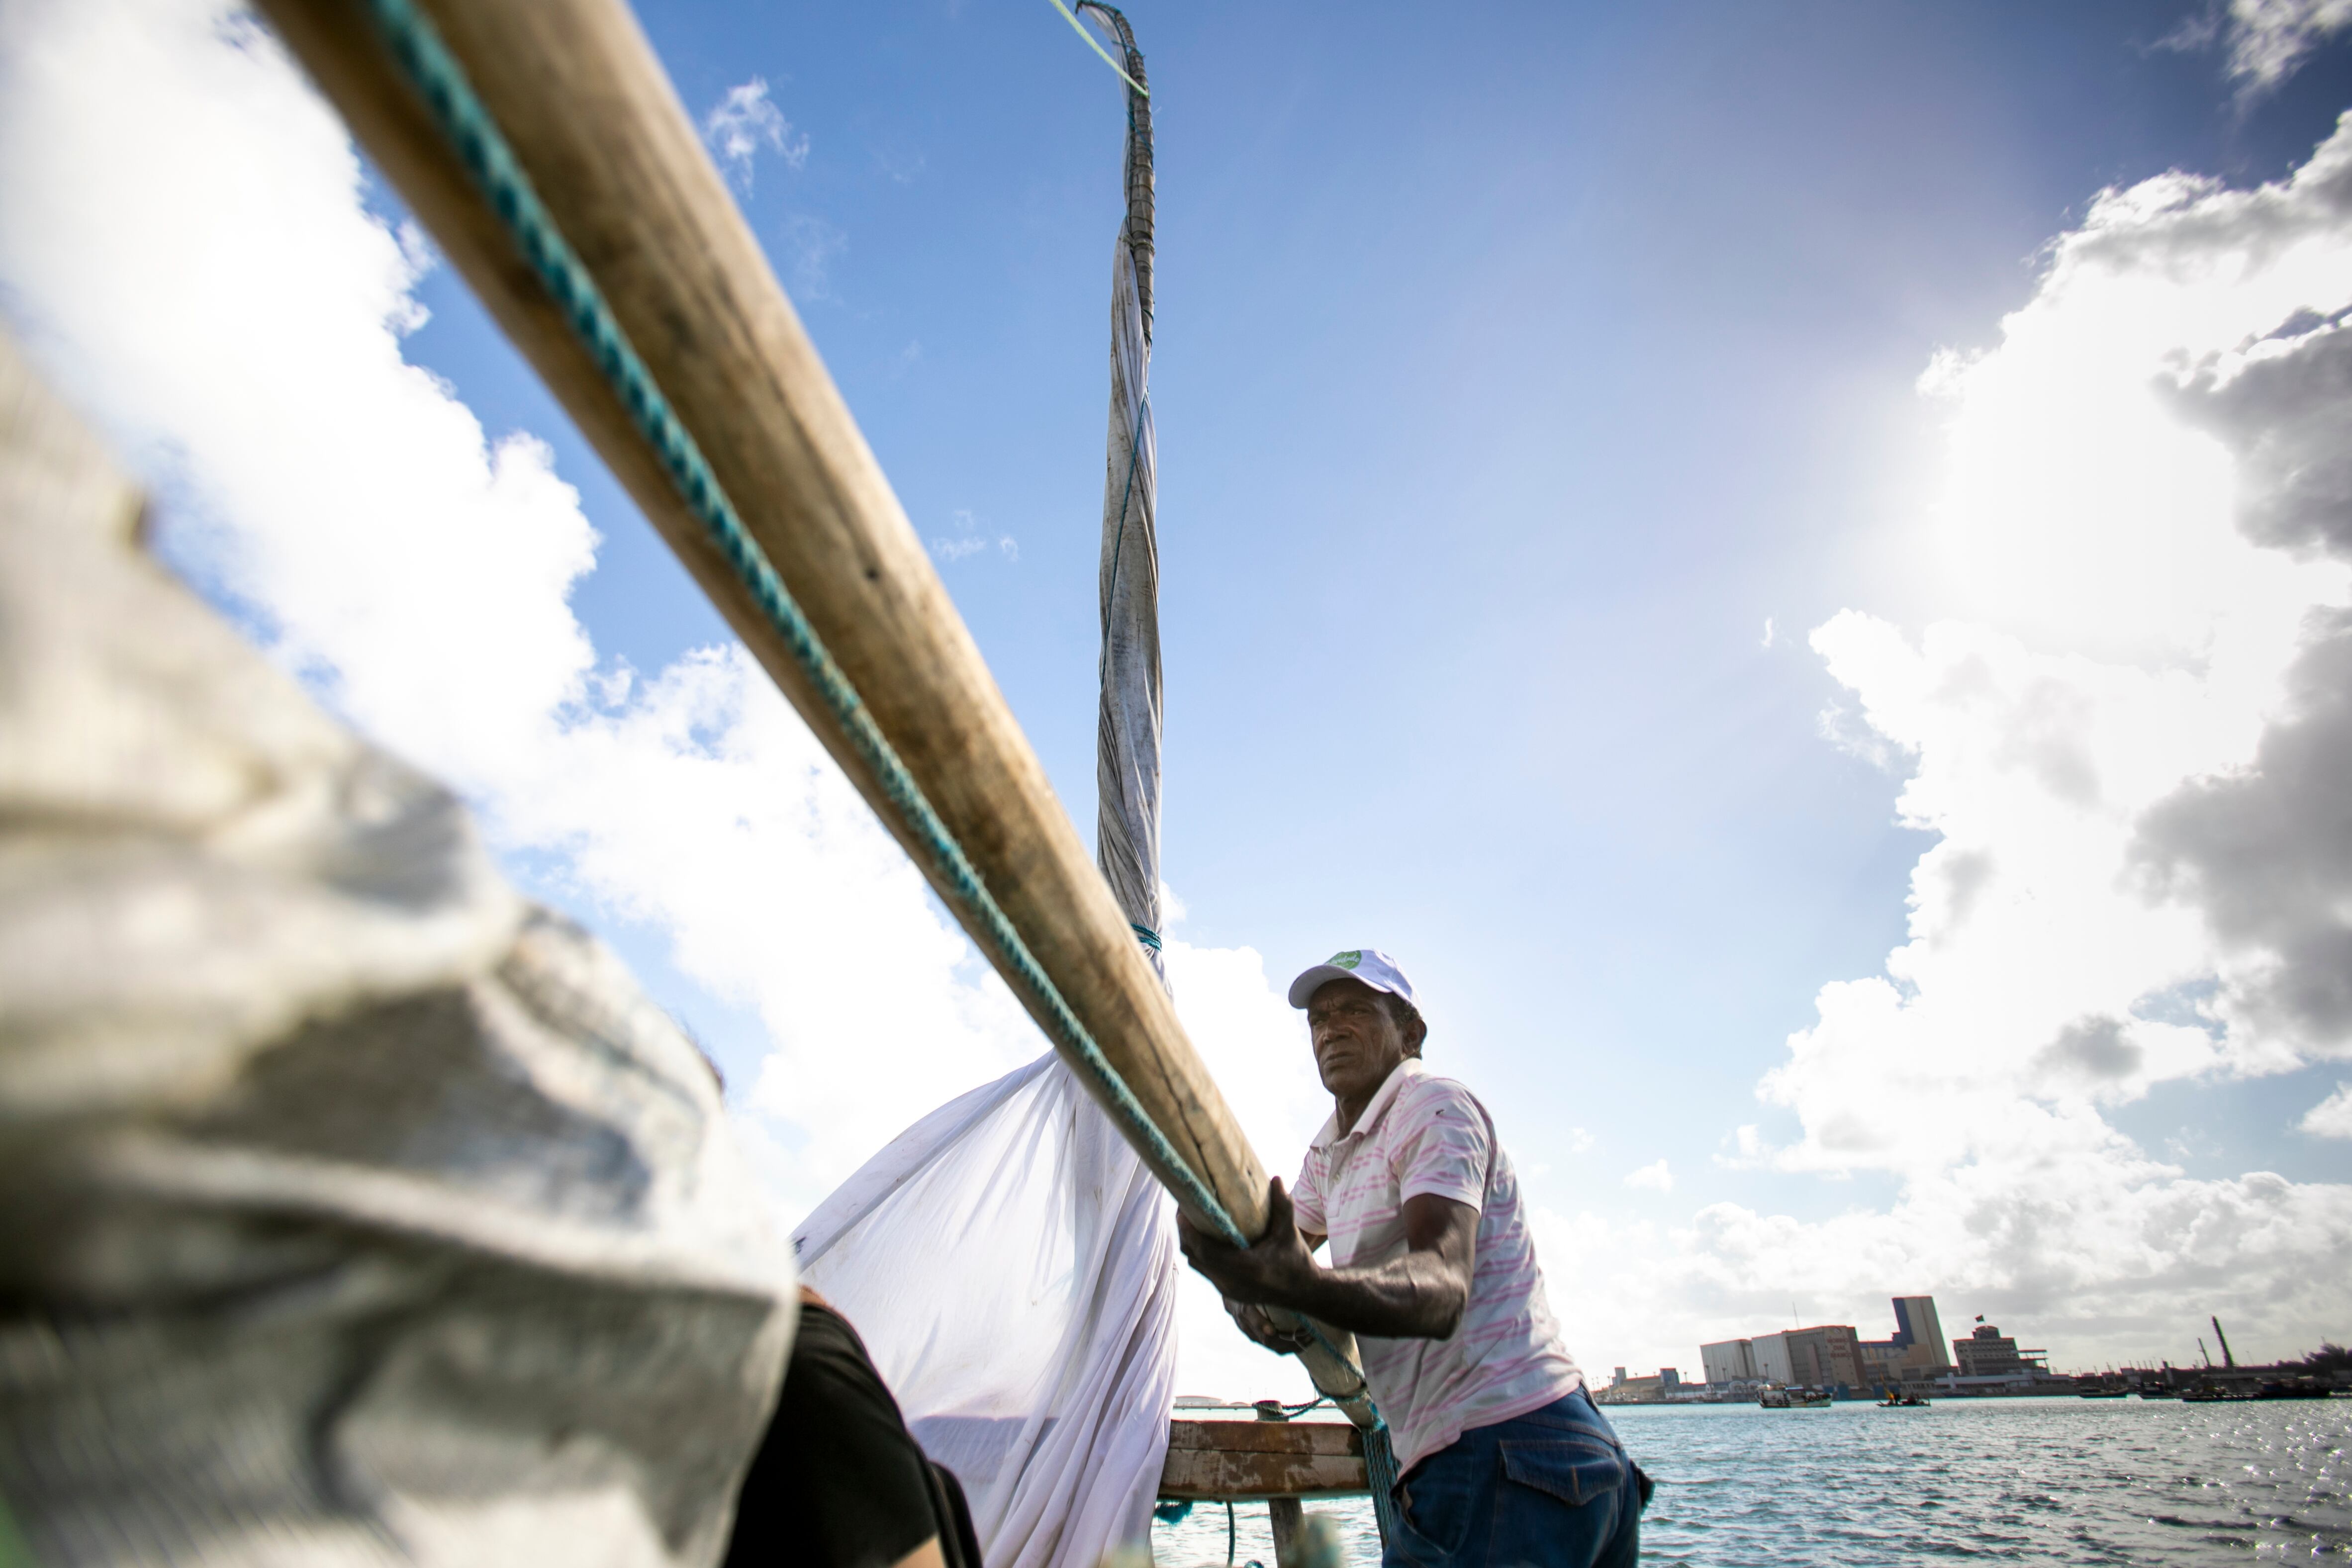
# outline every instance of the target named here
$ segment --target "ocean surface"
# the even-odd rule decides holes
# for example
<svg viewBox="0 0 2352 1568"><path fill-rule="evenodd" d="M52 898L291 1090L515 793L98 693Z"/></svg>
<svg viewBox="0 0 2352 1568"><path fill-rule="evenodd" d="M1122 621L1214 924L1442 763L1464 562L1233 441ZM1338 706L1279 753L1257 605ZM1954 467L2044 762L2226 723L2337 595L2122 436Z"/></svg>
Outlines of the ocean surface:
<svg viewBox="0 0 2352 1568"><path fill-rule="evenodd" d="M1925 1409L1885 1410L1859 1402L1820 1410L1766 1411L1752 1406L1619 1406L1608 1412L1628 1448L1658 1485L1641 1532L1643 1564L1826 1568L1947 1563L2197 1565L2268 1563L2352 1563L2352 1398L2209 1404L2063 1398L1941 1401ZM1155 1527L1154 1556L1169 1568L1227 1562L1225 1511L1204 1503L1181 1522ZM1352 1568L1378 1563L1379 1542L1367 1499L1307 1504L1343 1520ZM1270 1530L1263 1503L1236 1506L1233 1563L1275 1568Z"/></svg>

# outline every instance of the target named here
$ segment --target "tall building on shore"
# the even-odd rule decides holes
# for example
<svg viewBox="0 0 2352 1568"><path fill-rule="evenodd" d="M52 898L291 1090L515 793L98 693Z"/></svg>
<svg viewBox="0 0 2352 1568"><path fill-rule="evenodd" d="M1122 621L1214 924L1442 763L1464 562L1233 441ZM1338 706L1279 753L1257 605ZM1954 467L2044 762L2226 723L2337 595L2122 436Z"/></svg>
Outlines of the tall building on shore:
<svg viewBox="0 0 2352 1568"><path fill-rule="evenodd" d="M1705 1382L1712 1386L1758 1381L1750 1341L1745 1338L1702 1345L1701 1357Z"/></svg>
<svg viewBox="0 0 2352 1568"><path fill-rule="evenodd" d="M1864 1388L1931 1379L1950 1370L1938 1314L1932 1296L1916 1295L1893 1298L1896 1331L1888 1341L1862 1341L1852 1325L1824 1325L1702 1345L1701 1357L1706 1384L1717 1385L1759 1381L1806 1386Z"/></svg>
<svg viewBox="0 0 2352 1568"><path fill-rule="evenodd" d="M1864 1379L1873 1384L1888 1384L1935 1377L1951 1370L1952 1363L1946 1354L1943 1332L1932 1296L1917 1295L1893 1298L1896 1331L1889 1340L1859 1343Z"/></svg>
<svg viewBox="0 0 2352 1568"><path fill-rule="evenodd" d="M1757 1376L1764 1381L1787 1385L1832 1388L1863 1386L1864 1381L1859 1338L1851 1325L1819 1325L1753 1338L1749 1343Z"/></svg>
<svg viewBox="0 0 2352 1568"><path fill-rule="evenodd" d="M2029 1380L2048 1375L2044 1351L2033 1349L2020 1350L2014 1339L2001 1334L1998 1327L1979 1321L1969 1338L1953 1341L1960 1377Z"/></svg>

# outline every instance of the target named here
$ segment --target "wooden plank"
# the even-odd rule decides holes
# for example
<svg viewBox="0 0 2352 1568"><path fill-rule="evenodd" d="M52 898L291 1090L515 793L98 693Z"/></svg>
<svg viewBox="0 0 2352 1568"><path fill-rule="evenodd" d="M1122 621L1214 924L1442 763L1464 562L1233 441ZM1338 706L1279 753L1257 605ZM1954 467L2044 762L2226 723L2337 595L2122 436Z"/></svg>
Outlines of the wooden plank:
<svg viewBox="0 0 2352 1568"><path fill-rule="evenodd" d="M1268 1511L1276 1560L1279 1568L1293 1568L1297 1562L1305 1522L1304 1511L1300 1500L1290 1495L1268 1499Z"/></svg>
<svg viewBox="0 0 2352 1568"><path fill-rule="evenodd" d="M543 200L782 578L1044 969L1153 1120L1249 1235L1264 1228L1266 1175L1176 1016L832 381L624 0L423 0ZM756 606L673 489L592 359L572 335L383 51L358 0L261 0L262 8L375 160L710 599L904 845L907 831ZM1317 1346L1302 1355L1319 1389L1349 1401L1350 1419L1370 1421L1349 1335L1328 1333L1339 1356Z"/></svg>
<svg viewBox="0 0 2352 1568"><path fill-rule="evenodd" d="M1184 1500L1234 1500L1366 1495L1369 1488L1360 1431L1336 1422L1197 1421L1171 1421L1170 1448L1159 1491L1162 1498Z"/></svg>

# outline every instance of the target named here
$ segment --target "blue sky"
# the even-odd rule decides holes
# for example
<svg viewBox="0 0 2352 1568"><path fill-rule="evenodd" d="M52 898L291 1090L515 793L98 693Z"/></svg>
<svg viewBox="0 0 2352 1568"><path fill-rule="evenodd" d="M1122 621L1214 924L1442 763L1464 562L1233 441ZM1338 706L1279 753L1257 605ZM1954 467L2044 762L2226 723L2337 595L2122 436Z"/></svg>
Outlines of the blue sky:
<svg viewBox="0 0 2352 1568"><path fill-rule="evenodd" d="M1894 777L1821 742L1813 718L1835 694L1801 635L1846 604L1932 613L1937 594L1873 549L1933 460L1934 416L1910 389L1936 348L1982 343L2032 289L2037 251L2103 187L2182 167L2256 182L2290 170L2352 102L2352 63L2333 47L2247 107L2218 49L2157 48L2193 8L1532 7L1462 16L1419 8L1190 6L1133 11L1155 84L1160 227L1154 406L1162 434L1169 796L1164 856L1194 941L1257 946L1279 968L1360 939L1387 944L1440 999L1438 1050L1508 1104L1529 1159L1559 1124L1591 1126L1601 1158L1671 1156L1707 1193L1707 1159L1824 978L1871 972L1902 936L1906 881L1927 840L1893 823ZM1091 821L1095 559L1108 241L1118 222L1119 85L1040 3L844 13L833 7L647 6L644 21L691 109L756 73L809 152L800 168L758 158L742 201L917 525L928 536L1016 539L940 567L1071 810ZM720 631L608 485L590 503L608 551L575 601L604 644L650 668ZM562 426L445 271L422 290L436 319L410 342L486 415L553 435ZM2352 1176L2352 1148L2275 1138L2301 1085L2255 1081L2195 1117L2220 1165L2252 1157L2308 1178ZM1712 1188L1811 1214L1854 1201L1843 1187L1740 1172Z"/></svg>
<svg viewBox="0 0 2352 1568"><path fill-rule="evenodd" d="M2075 661L2088 704L2141 676L2235 669L2211 625L2270 618L2229 734L2131 797L2136 844L2069 883L2104 898L2131 866L2168 865L2140 813L2199 779L2245 768L2296 667L2298 615L2344 600L2340 559L2269 551L2211 605L2101 565L2101 550L2190 559L2167 523L2118 548L2093 517L2074 555L1981 553L1969 476L2024 426L2000 413L2039 353L2116 354L2116 398L2141 396L2150 367L2269 330L2154 326L2116 349L2059 240L2081 234L2084 277L2170 220L2094 210L2095 197L2180 170L2215 183L2168 200L2250 225L2222 196L2291 178L2352 106L2352 49L2318 5L1283 7L1137 3L1159 128L1158 417L1167 690L1166 877L1186 909L1172 933L1203 955L1255 950L1268 979L1364 942L1396 953L1427 994L1431 1061L1488 1099L1537 1205L1572 1349L1591 1364L1696 1362L1696 1339L1786 1326L1787 1308L1884 1334L1886 1295L1932 1288L1951 1322L1987 1309L2079 1360L2186 1354L2205 1312L2241 1312L2257 1354L2340 1337L2352 1139L2297 1126L2347 1076L2352 1036L2260 1021L2262 932L2133 883L2163 932L2091 914L2098 956L2174 949L2084 1002L2044 983L2027 917L1947 979L1896 977L1915 1022L1990 986L2048 1005L1841 1035L1823 988L1870 979L1938 910L1969 831L2006 868L2067 839L2053 817L1963 766L2013 741L1906 711L1901 656L1845 611L1924 647L1930 624L1979 628L1984 659ZM1096 575L1111 241L1118 221L1119 86L1044 0L898 6L646 5L646 28L698 118L756 78L785 126L732 170L745 210L1069 808L1091 825ZM9 314L175 497L171 557L368 727L460 779L520 881L591 920L719 1056L753 1137L774 1140L782 1204L806 1206L856 1139L815 1158L791 1082L825 1046L784 1042L757 954L712 958L689 894L596 860L594 814L658 810L621 796L534 827L502 765L402 726L394 663L310 632L300 573L272 575L192 426L131 393L163 350L98 344L105 284L81 282L27 195L0 255ZM497 438L527 432L596 533L593 570L564 580L593 680L656 676L726 638L719 623L446 267L387 285L430 314L396 340ZM1965 1256L1937 1238L1977 1235L2048 1152L2084 1181L2070 1220L2109 1240L2141 1233L2165 1204L2266 1204L2258 1172L2288 1188L2284 1259L2322 1277L2284 1301L2194 1245L2058 1269L2074 1232L2025 1224ZM886 1026L857 1044L872 1071L902 1078L890 1127L1030 1047L965 958L925 948L944 1001L992 1044L930 1085ZM1226 964L1205 1024L1248 1017L1213 1053L1296 1051L1257 1126L1270 1165L1295 1162L1305 1049ZM2074 1022L2115 1018L2131 1071L2065 1081ZM2321 318L2352 301L2352 250L2320 247L2291 298ZM2147 321L2190 322L2240 284L2206 277L2173 298L2116 286ZM2231 524L2243 476L2177 534L2252 556ZM2002 1060L1997 1089L1958 1066L1920 1090L1907 1056ZM1939 746L1960 758L1927 815L1897 816L1906 782L1939 779ZM1945 1107L1962 1131L1921 1155L1896 1146ZM12 45L74 30L35 5ZM362 212L396 225L397 201L369 185Z"/></svg>

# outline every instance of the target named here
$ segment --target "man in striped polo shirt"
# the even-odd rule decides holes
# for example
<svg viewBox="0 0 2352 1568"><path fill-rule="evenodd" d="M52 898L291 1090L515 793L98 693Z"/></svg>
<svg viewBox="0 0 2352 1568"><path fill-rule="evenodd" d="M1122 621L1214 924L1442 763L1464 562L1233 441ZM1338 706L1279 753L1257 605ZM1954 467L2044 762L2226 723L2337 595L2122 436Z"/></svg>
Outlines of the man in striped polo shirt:
<svg viewBox="0 0 2352 1568"><path fill-rule="evenodd" d="M1584 1390L1581 1374L1559 1341L1522 1211L1515 1175L1485 1108L1462 1084L1428 1073L1420 1058L1426 1030L1403 972L1381 951L1346 950L1300 974L1288 991L1290 1004L1306 1010L1318 1069L1335 1110L1307 1152L1294 1193L1272 1182L1266 1233L1245 1249L1183 1224L1185 1256L1223 1291L1228 1310L1250 1337L1279 1352L1298 1348L1260 1310L1283 1307L1357 1333L1364 1373L1397 1447L1400 1537L1386 1543L1385 1568L1524 1563L1567 1568L1631 1568L1645 1482ZM1329 1266L1312 1256L1328 1239Z"/></svg>

